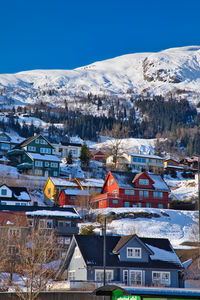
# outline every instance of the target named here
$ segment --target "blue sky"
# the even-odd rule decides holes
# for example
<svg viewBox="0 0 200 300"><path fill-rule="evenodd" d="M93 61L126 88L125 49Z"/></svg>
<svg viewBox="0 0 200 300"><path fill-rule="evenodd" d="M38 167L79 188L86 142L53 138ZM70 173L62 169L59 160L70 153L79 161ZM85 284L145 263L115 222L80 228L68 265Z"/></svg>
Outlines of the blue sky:
<svg viewBox="0 0 200 300"><path fill-rule="evenodd" d="M0 22L0 73L12 73L26 70L39 69L71 69L97 61L102 60L129 53L159 51L167 48L191 45L200 45L200 23L199 19L200 5L200 0L165 0L161 1L153 0L68 0L10 0L6 1L0 0L1 17Z"/></svg>

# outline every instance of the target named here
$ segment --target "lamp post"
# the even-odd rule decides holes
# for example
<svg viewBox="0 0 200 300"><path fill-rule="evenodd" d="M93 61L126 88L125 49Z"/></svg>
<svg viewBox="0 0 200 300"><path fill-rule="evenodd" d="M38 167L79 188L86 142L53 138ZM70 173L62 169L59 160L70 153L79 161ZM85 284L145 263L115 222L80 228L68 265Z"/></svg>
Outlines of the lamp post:
<svg viewBox="0 0 200 300"><path fill-rule="evenodd" d="M115 215L115 213L113 212L111 212L104 215L104 217L103 235L103 272L104 270L103 275L103 283L105 287L106 284L106 225L107 217L110 217Z"/></svg>

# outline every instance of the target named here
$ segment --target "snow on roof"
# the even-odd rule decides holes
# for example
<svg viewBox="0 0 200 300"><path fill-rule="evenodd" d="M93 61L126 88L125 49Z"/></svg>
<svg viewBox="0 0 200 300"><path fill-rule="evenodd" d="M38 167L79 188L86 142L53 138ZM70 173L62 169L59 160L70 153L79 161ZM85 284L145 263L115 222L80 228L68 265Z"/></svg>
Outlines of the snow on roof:
<svg viewBox="0 0 200 300"><path fill-rule="evenodd" d="M151 159L156 159L163 160L165 159L159 156L147 154L143 154L131 153L126 153L132 156L141 157L143 157Z"/></svg>
<svg viewBox="0 0 200 300"><path fill-rule="evenodd" d="M53 217L57 217L74 218L80 218L79 214L78 213L74 213L66 211L56 211L42 210L39 210L31 212L26 212L26 215L29 216L37 216L50 217L48 216Z"/></svg>
<svg viewBox="0 0 200 300"><path fill-rule="evenodd" d="M98 187L102 188L104 184L104 180L102 179L88 178L89 179L79 180L79 182L80 182L82 186L87 187Z"/></svg>
<svg viewBox="0 0 200 300"><path fill-rule="evenodd" d="M185 261L182 263L184 267L185 268L189 267L193 260L191 259L187 259L189 260Z"/></svg>
<svg viewBox="0 0 200 300"><path fill-rule="evenodd" d="M55 186L64 186L62 187L68 186L72 186L77 187L77 184L75 182L71 181L66 178L50 177L51 180Z"/></svg>
<svg viewBox="0 0 200 300"><path fill-rule="evenodd" d="M88 196L90 195L88 191L86 190L72 189L67 189L63 191L65 192L64 193L67 195L75 195L84 196Z"/></svg>
<svg viewBox="0 0 200 300"><path fill-rule="evenodd" d="M46 155L48 154L43 155L38 153L32 153L28 152L28 154L32 159L36 159L46 161L50 161L61 162L61 160L57 157L53 155Z"/></svg>
<svg viewBox="0 0 200 300"><path fill-rule="evenodd" d="M31 200L29 194L25 192L20 192L20 195L19 196L15 195L15 197L19 200L25 200L30 201Z"/></svg>
<svg viewBox="0 0 200 300"><path fill-rule="evenodd" d="M151 246L153 245L146 244L150 249L151 250L152 250L154 254L152 255L150 255L152 260L158 260L170 262L175 263L181 265L183 265L182 264L175 252L171 251L167 251L159 248L157 247Z"/></svg>
<svg viewBox="0 0 200 300"><path fill-rule="evenodd" d="M153 185L156 190L158 190L169 191L169 188L165 182L160 175L152 174L150 174L148 173L151 178L154 182L154 184Z"/></svg>

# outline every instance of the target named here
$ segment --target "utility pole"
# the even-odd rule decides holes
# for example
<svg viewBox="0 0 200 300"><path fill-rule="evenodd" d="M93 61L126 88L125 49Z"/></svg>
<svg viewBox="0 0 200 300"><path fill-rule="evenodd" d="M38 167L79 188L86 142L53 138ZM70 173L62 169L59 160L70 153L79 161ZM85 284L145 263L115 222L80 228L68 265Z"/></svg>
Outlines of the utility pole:
<svg viewBox="0 0 200 300"><path fill-rule="evenodd" d="M198 204L199 218L199 247L200 245L200 161L198 156Z"/></svg>

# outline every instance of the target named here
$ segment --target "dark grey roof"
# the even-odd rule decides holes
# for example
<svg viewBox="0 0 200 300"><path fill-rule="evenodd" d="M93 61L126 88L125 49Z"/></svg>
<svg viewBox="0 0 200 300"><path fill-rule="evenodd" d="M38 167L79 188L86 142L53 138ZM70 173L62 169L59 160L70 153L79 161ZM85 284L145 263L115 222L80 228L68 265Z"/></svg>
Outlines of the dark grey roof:
<svg viewBox="0 0 200 300"><path fill-rule="evenodd" d="M116 181L119 187L119 188L128 189L140 189L134 185L136 184L133 181L143 173L123 172L112 172L112 174ZM169 189L167 185L160 175L154 174L147 172L146 172L153 182L154 182L152 186L154 190L165 191L169 192ZM143 189L150 189L147 187L143 187Z"/></svg>
<svg viewBox="0 0 200 300"><path fill-rule="evenodd" d="M15 187L7 186L6 184L2 184L0 187L5 185L6 186L13 192L12 198L4 197L5 196L0 196L0 200L3 201L1 200L13 201L11 200L18 201L27 201L27 202L31 201L28 191L27 191L26 187ZM17 198L20 196L21 196L21 198ZM24 199L23 197L24 194Z"/></svg>
<svg viewBox="0 0 200 300"><path fill-rule="evenodd" d="M168 239L146 238L139 238L146 248L149 245L156 248L159 250L169 251L167 252L176 258L170 261L160 259L151 259L151 255L149 262L138 262L120 261L117 254L113 254L113 250L119 242L121 238L124 239L124 237L118 236L106 236L106 265L112 267L124 267L153 268L168 268L173 269L182 268L182 266ZM84 259L88 267L89 266L103 266L103 236L78 235L79 236L75 236L75 239L81 252ZM130 238L127 239L130 240Z"/></svg>

